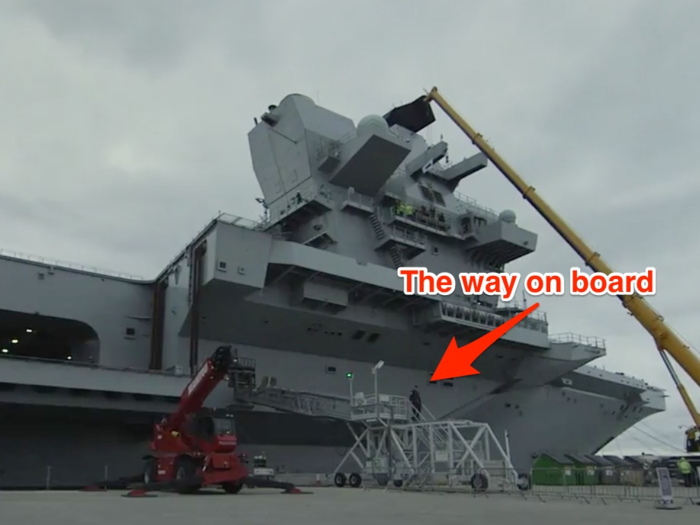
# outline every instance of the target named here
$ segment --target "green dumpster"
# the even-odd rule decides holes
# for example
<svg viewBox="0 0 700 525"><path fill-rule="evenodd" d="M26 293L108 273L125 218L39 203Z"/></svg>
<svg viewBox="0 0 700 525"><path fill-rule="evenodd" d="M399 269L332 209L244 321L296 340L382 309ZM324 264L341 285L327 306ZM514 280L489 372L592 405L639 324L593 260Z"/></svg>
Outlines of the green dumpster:
<svg viewBox="0 0 700 525"><path fill-rule="evenodd" d="M574 485L596 485L599 483L597 470L596 469L596 464L584 455L576 454L566 454L566 456L574 462Z"/></svg>
<svg viewBox="0 0 700 525"><path fill-rule="evenodd" d="M574 462L562 454L552 453L543 453L537 457L533 465L531 479L533 485L561 486L574 484Z"/></svg>
<svg viewBox="0 0 700 525"><path fill-rule="evenodd" d="M585 457L591 460L597 467L597 474L598 484L603 485L620 485L620 477L615 464L610 460L602 456L590 455L586 455Z"/></svg>

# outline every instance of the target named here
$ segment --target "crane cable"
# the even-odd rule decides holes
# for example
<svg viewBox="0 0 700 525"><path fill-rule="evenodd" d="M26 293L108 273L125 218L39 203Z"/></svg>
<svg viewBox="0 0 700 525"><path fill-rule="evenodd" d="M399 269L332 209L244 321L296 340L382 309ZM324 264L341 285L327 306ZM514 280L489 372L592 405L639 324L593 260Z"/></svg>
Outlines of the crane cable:
<svg viewBox="0 0 700 525"><path fill-rule="evenodd" d="M641 450L641 454L643 455L649 452L656 456L660 456L659 455L656 450L646 442L638 437L633 435L628 436L635 442L642 447ZM622 454L623 458L626 454Z"/></svg>
<svg viewBox="0 0 700 525"><path fill-rule="evenodd" d="M638 426L633 427L633 429L641 433L647 437L671 449L685 453L685 451L679 447L663 440L646 431Z"/></svg>

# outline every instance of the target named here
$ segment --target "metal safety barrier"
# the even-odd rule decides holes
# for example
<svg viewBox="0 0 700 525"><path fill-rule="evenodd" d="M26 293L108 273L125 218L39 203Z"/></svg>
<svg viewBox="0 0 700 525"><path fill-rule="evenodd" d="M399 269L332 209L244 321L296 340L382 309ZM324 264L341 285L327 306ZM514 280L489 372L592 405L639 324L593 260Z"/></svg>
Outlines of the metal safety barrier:
<svg viewBox="0 0 700 525"><path fill-rule="evenodd" d="M443 479L434 479L432 483L423 485L419 488L409 487L398 489L427 491L503 493L543 499L553 497L566 499L599 500L603 503L617 501L637 501L641 502L656 501L660 499L660 491L655 468L593 467L582 465L561 468L541 469L533 469L526 476L522 475L518 483L508 483L503 469L489 469L480 471L489 481L485 490L475 490L468 479L455 479L447 476ZM700 503L700 482L695 474L687 484L677 472L671 471L673 496L678 502L688 501Z"/></svg>
<svg viewBox="0 0 700 525"><path fill-rule="evenodd" d="M517 484L510 482L506 471L501 468L478 469L479 473L488 480L487 485L474 489L471 478L446 475L442 477L433 476L427 483L396 486L390 482L385 486L379 486L377 482L369 477L362 479L362 486L369 488L383 488L402 491L439 492L474 494L499 494L538 499L545 501L552 498L580 500L584 502L598 501L605 504L618 502L647 502L660 500L660 493L654 469L573 467L569 469L533 469L527 478L528 486L522 478ZM95 482L133 475L134 468L121 469L117 466L106 465L80 469L66 465L36 465L12 476L0 467L0 490L75 490ZM284 481L291 481L300 486L332 486L334 482L332 473L281 472L275 477ZM688 487L676 472L672 472L672 487L674 499L680 503L700 503L700 484L695 478Z"/></svg>

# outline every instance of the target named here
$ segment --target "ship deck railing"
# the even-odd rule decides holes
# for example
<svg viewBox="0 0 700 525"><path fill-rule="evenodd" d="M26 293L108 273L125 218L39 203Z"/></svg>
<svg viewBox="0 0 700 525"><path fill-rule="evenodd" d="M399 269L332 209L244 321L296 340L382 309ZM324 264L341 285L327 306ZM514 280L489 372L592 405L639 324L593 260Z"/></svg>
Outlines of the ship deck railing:
<svg viewBox="0 0 700 525"><path fill-rule="evenodd" d="M456 209L450 209L442 207L437 207L432 203L409 197L397 198L398 201L411 205L415 209L411 215L398 215L391 209L381 210L379 215L385 223L395 220L411 223L444 236L454 236L458 238L463 238L462 234L455 231L453 227L458 219L468 212L481 216L489 222L496 222L499 216L494 210L475 204L464 202L460 199L465 197L456 195L457 203Z"/></svg>
<svg viewBox="0 0 700 525"><path fill-rule="evenodd" d="M39 256L0 248L0 257L36 263L50 267L72 270L103 276L107 276L136 281L142 281L147 280L142 276L136 275L123 272L119 272L107 269L56 259Z"/></svg>
<svg viewBox="0 0 700 525"><path fill-rule="evenodd" d="M358 136L357 129L355 129L342 136L338 139L331 142L334 147L341 146L347 144L353 140ZM393 138L399 141L403 141L402 137L391 129L386 129L383 131Z"/></svg>
<svg viewBox="0 0 700 525"><path fill-rule="evenodd" d="M425 233L411 231L407 228L396 225L392 225L384 228L389 236L398 239L421 246L425 246L428 241L428 237Z"/></svg>
<svg viewBox="0 0 700 525"><path fill-rule="evenodd" d="M440 312L445 318L469 321L483 326L492 327L499 326L519 314L515 309L510 313L498 312L485 308L481 308L467 301L463 302L443 298L440 302ZM534 311L518 325L545 333L548 331L548 323L546 313Z"/></svg>
<svg viewBox="0 0 700 525"><path fill-rule="evenodd" d="M140 275L117 271L53 258L34 255L12 250L0 248L0 257L36 263L44 266L77 271L89 274L111 277L133 281L151 282L152 280ZM264 231L269 225L269 221L264 218L258 221L219 211L210 220L190 241L169 263L166 268L170 267L181 258L189 246L204 235L218 222L236 226L255 231Z"/></svg>
<svg viewBox="0 0 700 525"><path fill-rule="evenodd" d="M459 192L454 192L453 194L457 201L459 214L461 215L467 212L472 212L478 215L486 216L484 218L490 221L494 221L498 220L499 214L497 211L491 208L480 204L473 198Z"/></svg>
<svg viewBox="0 0 700 525"><path fill-rule="evenodd" d="M240 227L251 230L258 231L264 231L269 225L269 221L264 217L257 221L220 211L218 211L206 224L206 225L197 232L185 246L168 264L165 268L169 268L179 260L180 260L187 251L189 247L196 243L196 241L205 235L219 222Z"/></svg>
<svg viewBox="0 0 700 525"><path fill-rule="evenodd" d="M527 310L528 306L525 302L521 302L516 300L508 301L508 302L500 300L494 310L500 315L505 316L509 318ZM529 314L527 318L548 322L547 313L539 309L538 309ZM466 296L463 300L467 301ZM453 296L456 297L462 297L458 296ZM506 310L509 312L504 312Z"/></svg>
<svg viewBox="0 0 700 525"><path fill-rule="evenodd" d="M438 210L433 208L432 204L410 198L406 198L402 201L410 205L415 209L411 215L399 214L392 208L380 210L380 218L386 223L396 221L416 225L428 231L444 236L453 236L452 225L452 221L448 220L449 215L455 217L458 215L448 210Z"/></svg>
<svg viewBox="0 0 700 525"><path fill-rule="evenodd" d="M256 221L232 214L224 212L220 212L211 220L214 222L219 222L240 227L251 230L262 231L268 226L269 222L263 219Z"/></svg>
<svg viewBox="0 0 700 525"><path fill-rule="evenodd" d="M349 188L346 193L345 200L347 202L352 203L360 207L360 208L374 211L376 205L375 200L373 197L356 192L353 188Z"/></svg>
<svg viewBox="0 0 700 525"><path fill-rule="evenodd" d="M588 336L572 333L562 333L558 334L553 334L549 336L550 343L570 343L597 348L604 350L606 349L606 344L605 339L593 336Z"/></svg>

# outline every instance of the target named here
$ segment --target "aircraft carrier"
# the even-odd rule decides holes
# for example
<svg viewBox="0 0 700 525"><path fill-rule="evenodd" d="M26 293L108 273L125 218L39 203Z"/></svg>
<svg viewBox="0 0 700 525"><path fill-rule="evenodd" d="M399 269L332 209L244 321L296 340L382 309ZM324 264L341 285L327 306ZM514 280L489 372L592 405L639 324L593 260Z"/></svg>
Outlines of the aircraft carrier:
<svg viewBox="0 0 700 525"><path fill-rule="evenodd" d="M534 454L544 451L594 453L635 423L665 409L664 393L643 381L587 365L606 354L604 341L589 336L551 335L546 316L538 311L521 323L474 363L481 375L431 383L429 379L453 335L463 345L523 310L512 303L505 305L488 296L404 296L396 268L421 265L434 272L503 271L506 264L536 251L537 235L518 226L513 211L494 212L455 192L459 182L488 166L482 153L449 164L447 143L428 144L419 133L436 120L427 105L417 101L358 121L319 106L307 96L292 94L263 112L248 135L253 168L261 189L265 219L256 223L230 215L216 216L154 280L146 281L38 259L4 255L0 259L0 446L0 487L68 486L140 472L154 418L172 411L183 389L201 362L220 344L229 344L253 367L263 395L243 399L225 384L210 398L212 406L234 409L241 450L251 453L265 452L272 467L289 472L332 472L353 440L342 418L333 418L333 409L353 392L378 392L405 396L417 384L425 406L436 418L459 418L488 423L496 435L509 434L511 460L518 469L528 469ZM386 365L374 376L371 367L380 360Z"/></svg>

